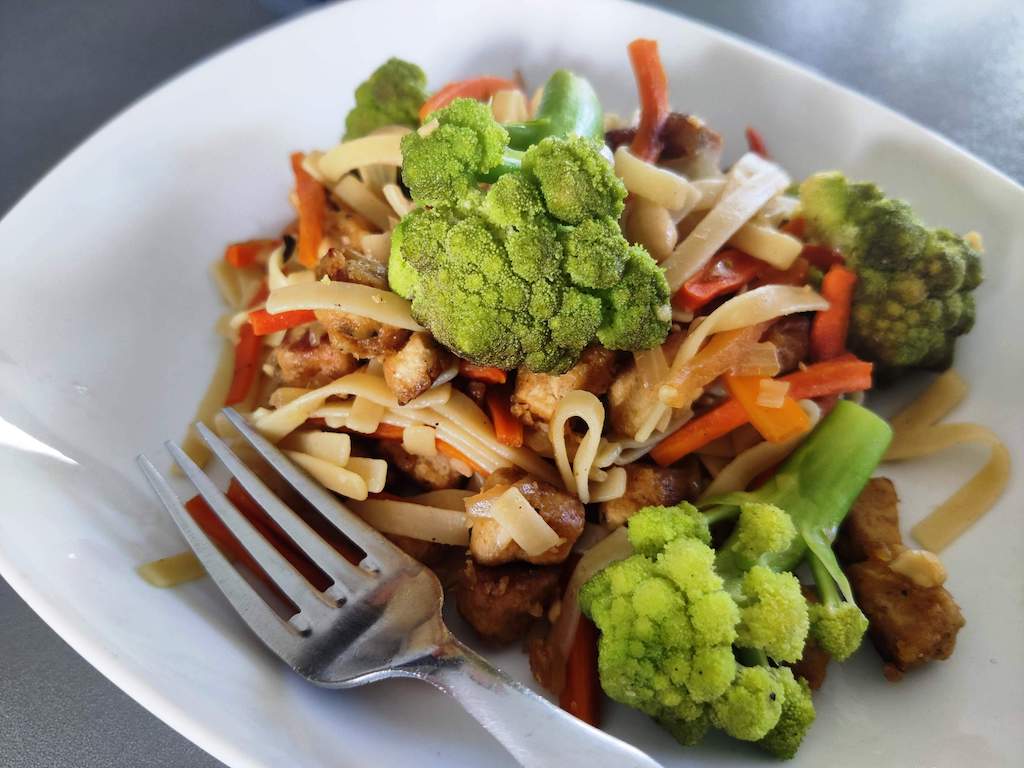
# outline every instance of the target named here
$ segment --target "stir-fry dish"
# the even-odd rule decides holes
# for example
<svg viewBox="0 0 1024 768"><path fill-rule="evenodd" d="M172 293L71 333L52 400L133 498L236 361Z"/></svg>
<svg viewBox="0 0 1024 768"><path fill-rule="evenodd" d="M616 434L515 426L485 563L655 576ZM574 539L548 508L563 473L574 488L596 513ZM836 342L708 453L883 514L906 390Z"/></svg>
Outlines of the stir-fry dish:
<svg viewBox="0 0 1024 768"><path fill-rule="evenodd" d="M967 393L952 367L957 339L972 330L982 269L982 237L932 226L877 186L828 169L797 180L774 162L759 133L747 130L748 149L726 166L722 137L693 114L673 112L656 42L640 39L628 46L640 107L632 120L607 113L584 74L559 69L531 93L521 77L478 76L430 91L421 68L393 57L360 84L337 146L291 156L293 221L282 232L231 244L212 270L230 310L218 325L226 351L197 416L230 440L233 430L216 412L230 404L308 473L409 554L435 570L481 642L523 646L535 676L570 712L597 725L604 696L652 716L686 746L715 728L781 758L793 757L816 716L812 700L830 661L843 662L870 637L892 681L926 662L949 657L964 622L937 555L995 503L1010 474L1007 450L986 427L940 421ZM958 492L911 530L918 549L903 542L895 487L876 473L882 462L910 460L968 441L990 447L990 459ZM943 372L908 409L887 422L861 404L872 388L921 371ZM238 486L226 495L320 589L330 586ZM260 578L258 567L197 497L187 508L239 567ZM145 578L164 585L202 574L189 554L143 566ZM327 538L356 562L361 556L335 531ZM185 444L197 462L209 457L193 434Z"/></svg>

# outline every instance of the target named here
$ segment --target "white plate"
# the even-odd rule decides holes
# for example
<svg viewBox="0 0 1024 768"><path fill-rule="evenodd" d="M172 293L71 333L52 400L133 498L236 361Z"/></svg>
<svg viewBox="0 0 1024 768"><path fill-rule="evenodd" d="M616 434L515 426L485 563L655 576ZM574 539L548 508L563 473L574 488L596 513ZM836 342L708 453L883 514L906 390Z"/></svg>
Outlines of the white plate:
<svg viewBox="0 0 1024 768"><path fill-rule="evenodd" d="M910 200L929 222L984 232L989 254L977 328L959 350L958 368L972 383L972 395L956 416L996 427L1020 457L1024 261L1024 190L947 142L872 102L739 41L655 9L621 3L519 1L514 12L481 4L402 2L353 2L301 17L230 49L164 86L106 126L46 177L0 224L0 328L0 416L15 426L0 449L0 572L39 614L83 656L155 714L231 766L505 765L509 758L449 700L413 682L388 683L351 692L324 692L305 684L264 652L207 581L170 591L150 589L132 573L138 563L182 549L182 541L145 487L132 462L135 455L181 433L208 378L216 348L211 327L220 308L205 270L228 241L273 232L287 219L288 151L329 146L338 138L355 84L390 54L423 64L434 86L475 72L507 73L519 66L533 83L557 66L570 66L592 78L610 109L631 110L636 102L624 45L635 36L659 37L677 108L698 112L723 133L734 157L747 124L758 125L777 157L795 175L836 166ZM834 665L817 702L818 720L800 753L799 765L1006 765L1024 753L1024 603L1024 527L1019 516L1024 494L1018 475L998 508L948 552L949 584L968 621L953 658L891 686L870 647L841 669ZM759 762L766 758L746 746L719 741L686 752L640 714L615 707L607 726L668 764ZM902 493L905 523L918 519L981 459L968 450L893 471ZM498 660L525 680L525 660L511 652Z"/></svg>

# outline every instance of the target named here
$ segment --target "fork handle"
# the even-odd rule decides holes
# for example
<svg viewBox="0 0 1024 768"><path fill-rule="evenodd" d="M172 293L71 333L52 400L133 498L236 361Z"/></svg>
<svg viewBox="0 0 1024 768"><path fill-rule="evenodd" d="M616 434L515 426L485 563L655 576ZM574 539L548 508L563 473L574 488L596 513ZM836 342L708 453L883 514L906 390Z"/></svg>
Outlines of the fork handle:
<svg viewBox="0 0 1024 768"><path fill-rule="evenodd" d="M584 765L588 768L661 768L660 764L634 747L584 723L512 679L458 641L453 640L430 663L419 667L414 674L451 695L526 768L544 768L569 764Z"/></svg>

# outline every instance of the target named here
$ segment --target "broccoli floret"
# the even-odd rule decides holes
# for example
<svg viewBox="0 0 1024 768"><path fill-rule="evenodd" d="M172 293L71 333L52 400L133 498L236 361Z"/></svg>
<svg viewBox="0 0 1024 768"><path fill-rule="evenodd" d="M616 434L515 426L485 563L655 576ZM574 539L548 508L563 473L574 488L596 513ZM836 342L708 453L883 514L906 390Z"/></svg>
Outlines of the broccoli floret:
<svg viewBox="0 0 1024 768"><path fill-rule="evenodd" d="M841 250L858 277L849 332L849 345L854 352L878 364L880 377L890 379L911 368L944 369L952 363L955 339L973 327L975 305L972 293L982 280L980 255L964 239L945 229L928 229L905 202L885 197L875 184L849 183L840 172L814 174L800 185L801 208L808 225L809 237Z"/></svg>
<svg viewBox="0 0 1024 768"><path fill-rule="evenodd" d="M438 126L425 136L415 132L403 138L403 178L419 207L403 218L393 234L389 276L393 290L412 300L412 313L439 341L472 363L509 369L522 365L537 372L564 372L597 340L614 349L644 349L664 341L671 317L668 288L662 271L644 249L627 244L616 222L626 191L592 140L550 136L524 154L507 148L508 135L483 104L462 98L434 114ZM569 165L576 169L571 177L559 178L556 170ZM485 193L480 186L488 179L493 181Z"/></svg>
<svg viewBox="0 0 1024 768"><path fill-rule="evenodd" d="M377 69L355 90L355 107L347 114L344 140L359 138L381 127L389 125L403 125L415 128L419 123L419 109L427 97L425 72L416 65L397 58L391 58Z"/></svg>
<svg viewBox="0 0 1024 768"><path fill-rule="evenodd" d="M810 633L820 647L837 661L844 661L858 649L868 626L868 619L853 601L848 584L844 585L848 595L840 594L840 588L822 561L813 555L809 560L820 600L810 605Z"/></svg>
<svg viewBox="0 0 1024 768"><path fill-rule="evenodd" d="M815 712L811 699L810 689L806 681L802 679L797 680L788 668L783 667L777 670L784 694L781 713L777 725L758 741L759 746L778 758L789 759L794 757L807 732L815 719Z"/></svg>
<svg viewBox="0 0 1024 768"><path fill-rule="evenodd" d="M716 553L711 547L707 521L693 506L685 502L675 507L645 507L628 520L628 536L637 554L604 568L584 585L579 594L581 608L601 630L598 665L602 686L607 694L656 718L684 745L698 742L712 724L737 738L752 741L765 738L782 720L789 672L770 666L763 652L744 650L743 627L753 621L772 625L771 633L781 633L788 619L794 644L802 648L807 631L806 607L801 601L802 617L756 611L744 617L744 575L725 577L716 570ZM760 565L753 570L751 593L761 590ZM781 525L789 525L789 538L794 533L786 515L773 518ZM781 575L764 569L769 579ZM762 592L766 604L775 598Z"/></svg>

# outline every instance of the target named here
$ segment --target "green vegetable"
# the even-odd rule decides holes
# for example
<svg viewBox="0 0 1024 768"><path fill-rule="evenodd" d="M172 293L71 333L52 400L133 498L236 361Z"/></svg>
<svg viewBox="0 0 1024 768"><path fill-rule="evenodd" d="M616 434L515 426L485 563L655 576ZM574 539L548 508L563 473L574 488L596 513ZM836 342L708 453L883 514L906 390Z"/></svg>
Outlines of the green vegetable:
<svg viewBox="0 0 1024 768"><path fill-rule="evenodd" d="M642 247L628 245L617 224L626 192L594 140L578 136L548 136L524 152L508 149L508 132L493 119L487 106L465 98L433 114L438 126L425 137L416 132L403 138L403 179L419 207L403 218L393 233L388 279L393 290L412 301L412 314L445 345L472 363L509 369L523 365L537 372L563 372L573 365L587 346L597 341L612 349L640 350L663 342L670 325L669 291L662 271ZM485 192L480 184L493 181Z"/></svg>
<svg viewBox="0 0 1024 768"><path fill-rule="evenodd" d="M603 111L596 93L587 80L567 70L557 70L545 84L542 98L534 119L525 123L513 123L504 125L510 136L510 145L513 149L524 150L548 136L565 136L576 135L603 141Z"/></svg>
<svg viewBox="0 0 1024 768"><path fill-rule="evenodd" d="M870 411L848 401L840 401L833 410L787 460L775 475L757 491L733 493L706 501L704 507L712 520L722 519L747 509L753 504L771 506L787 511L798 534L787 548L773 551L760 561L774 571L790 571L806 558L812 572L821 602L810 606L810 632L821 647L838 660L844 660L858 648L867 627L867 620L855 603L850 585L837 560L831 546L838 528L887 449L892 433L888 424ZM742 568L746 562L737 538L742 536L742 526L738 526L718 557L729 560L731 569Z"/></svg>
<svg viewBox="0 0 1024 768"><path fill-rule="evenodd" d="M830 547L835 531L884 453L892 434L887 424L868 410L842 400L765 486L756 492L729 494L710 501L704 514L685 502L676 507L646 507L628 522L628 536L637 554L604 568L579 591L580 607L599 627L599 674L605 693L658 719L682 744L696 744L713 725L737 739L752 741L779 758L791 758L815 718L808 685L779 664L798 660L810 632L838 658L845 658L859 643L866 625ZM820 606L808 605L791 571L808 558L823 599ZM736 517L736 526L716 552L711 546L708 523Z"/></svg>
<svg viewBox="0 0 1024 768"><path fill-rule="evenodd" d="M928 229L905 202L885 197L874 183L851 183L839 172L813 174L800 185L801 208L808 225L808 236L841 250L859 278L853 305L849 338L850 348L860 356L878 363L880 376L890 379L911 368L946 369L952 364L955 339L971 330L976 313L973 292L982 280L980 254L962 238L945 229Z"/></svg>
<svg viewBox="0 0 1024 768"><path fill-rule="evenodd" d="M803 713L804 731L814 718L808 692L795 683L788 669L769 665L761 640L767 636L771 650L785 649L791 659L799 656L807 635L807 608L793 575L774 573L758 564L745 573L718 570L723 558L711 548L707 520L696 508L685 502L676 507L646 507L629 520L628 535L637 553L602 570L584 585L579 594L581 608L600 628L599 671L602 687L611 698L637 708L660 721L682 744L697 744L712 725L739 739L758 742L774 751L775 733L796 734L795 718L783 719L783 712ZM753 507L742 512L740 525L746 530L739 550L758 559L769 553L756 550L764 542L777 549L788 547L795 531L786 514L776 510L765 516ZM800 742L787 734L786 744Z"/></svg>
<svg viewBox="0 0 1024 768"><path fill-rule="evenodd" d="M402 125L414 127L419 125L419 109L427 97L425 72L416 65L397 58L391 58L372 73L355 91L355 107L347 114L344 140L359 138L385 125Z"/></svg>

